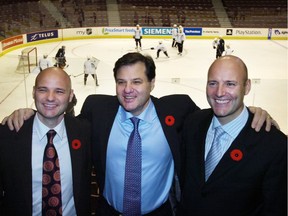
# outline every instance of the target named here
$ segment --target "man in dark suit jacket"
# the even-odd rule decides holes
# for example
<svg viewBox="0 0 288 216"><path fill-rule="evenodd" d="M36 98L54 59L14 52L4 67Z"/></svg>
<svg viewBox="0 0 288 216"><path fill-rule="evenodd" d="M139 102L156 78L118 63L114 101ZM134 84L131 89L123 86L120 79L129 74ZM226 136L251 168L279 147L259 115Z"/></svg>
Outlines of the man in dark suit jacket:
<svg viewBox="0 0 288 216"><path fill-rule="evenodd" d="M97 181L99 185L101 195L103 192L105 184L106 161L108 141L113 124L115 118L120 105L116 96L102 95L90 95L86 99L81 112L81 117L84 117L93 123L92 143L93 141L92 150L92 155L97 175ZM158 98L151 96L151 100L154 105L163 130L167 140L173 156L176 172L179 173L180 169L180 157L179 140L180 132L182 129L182 125L185 119L185 116L199 109L191 100L188 95L172 95ZM177 103L177 106L172 105Z"/></svg>
<svg viewBox="0 0 288 216"><path fill-rule="evenodd" d="M129 118L133 116L140 118L139 129L143 144L143 166L146 168L143 174L144 179L142 185L145 190L142 194L143 205L142 206L142 214L157 215L172 215L172 210L175 206L175 202L174 191L179 192L179 188L177 183L180 170L180 140L183 124L187 115L196 111L199 109L191 99L186 95L171 95L160 98L156 98L150 95L155 83L155 65L152 58L138 53L128 53L118 59L113 70L116 83L116 92L117 96L99 95L92 95L88 96L84 103L79 117L88 119L92 127L92 149L93 161L96 171L97 182L100 188L100 196L99 215L107 216L112 215L118 215L122 213L123 195L124 187L123 180L127 141L132 128Z"/></svg>
<svg viewBox="0 0 288 216"><path fill-rule="evenodd" d="M186 95L174 95L158 98L149 95L154 86L155 76L155 66L151 57L146 57L138 53L129 53L116 62L114 70L117 91L117 96L99 95L92 95L88 96L84 103L80 116L82 118L88 119L92 124L92 131L93 129L92 140L93 144L92 149L93 160L96 171L97 182L99 185L101 197L100 214L105 216L122 213L122 206L115 206L111 197L107 197L107 189L107 179L112 177L106 173L110 170L107 160L113 155L109 153L108 146L113 144L109 142L114 133L112 129L119 115L119 107L124 108L126 114L136 116L140 116L141 120L146 121L145 117L141 118L141 113L148 109L147 107L153 105L163 132L163 137L167 140L162 144L157 142L153 145L163 145L163 149L158 153L155 147L157 158L151 159L156 161L161 158L161 154L165 155L167 150L170 152L167 157L175 161L172 170L176 169L177 174L180 170L180 165L179 136L186 115L199 109L191 99ZM173 180L173 174L164 175L162 185L169 184L165 192L161 191L157 199L158 203L154 203L147 207L151 214L159 212L163 215L172 215L171 207L169 203L169 189ZM148 185L147 193L142 193L142 200L147 201L154 189L155 185ZM148 169L154 169L159 164L153 163ZM122 146L126 142L119 137L118 141ZM131 70L131 77L127 78L127 70ZM119 173L117 178L121 178L121 167L119 167ZM160 136L157 131L154 131L154 136ZM143 158L150 156L143 153ZM146 214L145 209L142 208L142 213ZM142 142L145 142L146 138L142 137ZM110 158L109 165L114 159ZM159 172L167 172L164 170L159 170ZM159 174L155 173L155 176L162 176ZM149 115L154 112L149 111ZM117 194L112 190L113 194ZM150 129L149 133L153 132ZM146 181L141 184L146 184ZM123 85L127 86L122 88ZM117 158L115 159L116 164Z"/></svg>
<svg viewBox="0 0 288 216"><path fill-rule="evenodd" d="M263 127L257 134L250 126L254 115L245 107L243 101L244 95L249 94L251 83L248 78L246 66L242 60L234 56L227 56L216 59L209 69L206 91L208 101L212 109L201 110L191 115L185 123L183 131L184 172L181 179L183 186L179 215L212 216L237 216L260 215L283 216L287 214L287 137L273 126L270 132L266 132ZM222 157L210 175L205 177L205 164L208 160L208 156L213 147L210 148L213 137L213 132L215 127L221 127L226 132L220 138L221 151Z"/></svg>
<svg viewBox="0 0 288 216"><path fill-rule="evenodd" d="M91 153L90 144L90 127L88 122L68 116L64 116L64 112L73 95L73 90L71 90L71 82L69 77L62 69L56 68L48 68L38 74L33 91L36 107L38 111L33 117L27 120L19 132L11 131L7 126L0 125L0 215L15 216L21 215L30 216L36 214L41 214L41 197L35 197L35 184L34 167L38 165L33 162L36 154L40 154L43 159L43 152L34 152L35 148L33 146L40 128L44 130L48 128L61 131L60 127L65 127L67 138L67 143L60 142L54 144L62 147L62 150L65 144L69 152L58 153L60 162L60 176L64 172L66 180L71 178L71 183L62 186L62 201L66 199L69 203L62 207L63 215L70 216L71 211L78 215L86 216L90 214L90 178L91 168L90 157ZM65 172L63 168L69 165L63 163L62 158L68 156L65 161L71 161L70 169L73 173ZM40 185L38 194L42 194L42 189ZM42 174L42 164L39 170ZM42 175L37 178L42 180ZM37 199L40 198L37 206ZM70 210L66 210L69 205ZM63 133L63 139L66 137Z"/></svg>

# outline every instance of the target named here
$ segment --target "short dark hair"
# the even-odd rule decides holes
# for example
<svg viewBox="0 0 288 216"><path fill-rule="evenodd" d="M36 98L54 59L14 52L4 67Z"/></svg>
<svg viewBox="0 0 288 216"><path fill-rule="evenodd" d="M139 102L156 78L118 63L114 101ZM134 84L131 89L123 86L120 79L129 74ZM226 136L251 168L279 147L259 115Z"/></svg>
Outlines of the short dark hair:
<svg viewBox="0 0 288 216"><path fill-rule="evenodd" d="M117 73L122 66L131 65L141 62L145 64L146 70L145 72L148 79L150 81L155 78L156 74L156 67L154 62L151 56L145 55L147 56L140 54L142 53L135 52L131 52L133 53L128 53L124 55L116 61L113 71L114 73L114 79L116 80Z"/></svg>

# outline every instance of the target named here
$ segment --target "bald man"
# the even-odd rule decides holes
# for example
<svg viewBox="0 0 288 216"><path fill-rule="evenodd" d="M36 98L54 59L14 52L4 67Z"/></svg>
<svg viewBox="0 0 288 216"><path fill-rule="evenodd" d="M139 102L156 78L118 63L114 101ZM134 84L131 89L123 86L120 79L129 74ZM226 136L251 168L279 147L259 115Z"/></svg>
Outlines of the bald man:
<svg viewBox="0 0 288 216"><path fill-rule="evenodd" d="M37 75L33 92L33 96L37 111L32 118L26 121L18 133L14 131L9 130L8 126L0 125L0 215L30 215L34 216L39 215L50 215L49 212L56 211L55 214L67 216L76 215L88 216L90 213L90 128L86 121L73 118L64 114L68 104L72 100L73 94L70 78L65 71L57 67L50 67L42 71ZM42 184L46 184L44 180L44 173L43 169L45 148L48 141L45 134L51 130L56 132L53 141L58 157L60 171L59 184L57 182L57 187L60 191L60 197L59 202L54 202L56 195L50 197L49 202L53 203L53 208L46 208L42 196L42 190L44 195L45 188ZM56 183L55 186L52 194L56 193ZM56 181L56 173L53 177Z"/></svg>
<svg viewBox="0 0 288 216"><path fill-rule="evenodd" d="M264 125L258 133L250 127L253 115L245 105L243 101L245 96L250 92L251 84L245 63L238 57L228 55L215 60L209 68L206 89L207 100L212 109L201 110L191 115L185 123L183 134L184 156L184 173L181 180L183 188L179 215L212 216L265 215L278 216L287 215L286 209L287 205L287 137L280 131L272 126L271 131L267 132ZM214 131L220 131L218 138L214 141Z"/></svg>

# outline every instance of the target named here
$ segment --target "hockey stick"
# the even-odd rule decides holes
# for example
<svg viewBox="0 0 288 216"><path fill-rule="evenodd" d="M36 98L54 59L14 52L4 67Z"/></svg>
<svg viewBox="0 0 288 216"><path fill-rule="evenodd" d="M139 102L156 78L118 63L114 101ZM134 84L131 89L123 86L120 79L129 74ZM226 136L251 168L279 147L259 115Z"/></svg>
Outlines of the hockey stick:
<svg viewBox="0 0 288 216"><path fill-rule="evenodd" d="M74 78L84 74L85 73L81 73L77 75L72 75Z"/></svg>
<svg viewBox="0 0 288 216"><path fill-rule="evenodd" d="M146 48L139 51L150 50L154 50L156 48L152 47L150 48Z"/></svg>

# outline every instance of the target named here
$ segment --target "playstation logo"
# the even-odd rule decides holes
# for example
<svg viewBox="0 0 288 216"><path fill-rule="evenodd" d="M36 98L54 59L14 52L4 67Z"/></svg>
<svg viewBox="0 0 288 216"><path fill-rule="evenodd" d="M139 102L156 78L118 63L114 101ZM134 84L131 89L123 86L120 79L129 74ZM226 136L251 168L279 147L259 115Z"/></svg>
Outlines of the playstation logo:
<svg viewBox="0 0 288 216"><path fill-rule="evenodd" d="M226 29L226 35L233 35L233 29Z"/></svg>

